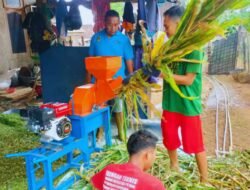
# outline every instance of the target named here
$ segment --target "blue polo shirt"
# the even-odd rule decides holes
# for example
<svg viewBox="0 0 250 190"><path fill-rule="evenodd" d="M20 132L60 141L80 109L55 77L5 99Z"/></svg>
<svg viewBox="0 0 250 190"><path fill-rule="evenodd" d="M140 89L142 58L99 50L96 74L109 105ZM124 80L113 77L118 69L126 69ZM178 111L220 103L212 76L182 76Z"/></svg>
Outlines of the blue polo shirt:
<svg viewBox="0 0 250 190"><path fill-rule="evenodd" d="M122 57L122 65L115 75L114 78L120 76L123 78L127 77L126 76L126 66L125 61L128 60L133 60L133 50L129 40L127 36L118 31L112 36L108 36L105 30L103 30L93 35L90 45L89 54L91 56L118 56Z"/></svg>

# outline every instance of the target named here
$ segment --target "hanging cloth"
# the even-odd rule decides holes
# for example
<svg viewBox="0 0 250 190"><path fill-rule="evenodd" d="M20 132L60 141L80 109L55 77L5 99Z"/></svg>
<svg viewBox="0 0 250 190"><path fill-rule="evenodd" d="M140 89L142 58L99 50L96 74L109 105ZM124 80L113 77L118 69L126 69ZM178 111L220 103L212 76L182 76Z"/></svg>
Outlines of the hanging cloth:
<svg viewBox="0 0 250 190"><path fill-rule="evenodd" d="M134 64L134 69L135 71L141 68L143 65L142 61L141 61L143 57L143 49L140 47L135 47L135 51Z"/></svg>
<svg viewBox="0 0 250 190"><path fill-rule="evenodd" d="M66 29L64 21L68 12L67 10L67 6L65 1L63 0L59 0L58 4L57 2L56 11L56 24L58 35L58 37L62 36L60 35L67 36L67 29Z"/></svg>
<svg viewBox="0 0 250 190"><path fill-rule="evenodd" d="M50 43L49 39L44 39L44 34L49 31L48 30L46 25L46 21L44 17L41 13L37 12L29 12L25 18L25 19L22 25L23 27L23 28L27 29L28 34L30 39L31 39L31 43L30 45L33 52L42 52L49 48L50 47Z"/></svg>
<svg viewBox="0 0 250 190"><path fill-rule="evenodd" d="M123 21L128 21L126 22L133 23L134 25L135 21L133 10L133 6L131 2L129 1L125 3L123 17Z"/></svg>
<svg viewBox="0 0 250 190"><path fill-rule="evenodd" d="M123 21L122 26L125 30L128 33L133 31L134 30L134 26L135 20L134 16L132 3L129 1L125 3L123 18Z"/></svg>
<svg viewBox="0 0 250 190"><path fill-rule="evenodd" d="M146 15L146 11L145 0L138 0L138 16L137 20L140 21L138 20L142 20L146 21L147 20Z"/></svg>
<svg viewBox="0 0 250 190"><path fill-rule="evenodd" d="M175 5L174 3L171 3L165 0L164 1L162 4L159 0L158 1L157 5L158 9L158 20L157 18L158 24L157 23L158 27L158 31L164 31L163 21L164 17L164 15L163 17L165 11L169 9L171 7Z"/></svg>
<svg viewBox="0 0 250 190"><path fill-rule="evenodd" d="M104 21L105 15L108 10L110 10L110 0L92 0L92 10L94 17L94 22L95 22L93 30L95 33L103 29L104 29L105 25L104 26Z"/></svg>
<svg viewBox="0 0 250 190"><path fill-rule="evenodd" d="M41 13L44 17L44 21L45 19L47 29L52 30L52 27L51 20L54 16L54 14L52 10L48 5L49 4L42 3L40 7L37 7L37 12Z"/></svg>
<svg viewBox="0 0 250 190"><path fill-rule="evenodd" d="M158 11L157 0L146 0L146 20L149 34L150 33L152 33L151 37L152 36L157 32L158 28Z"/></svg>
<svg viewBox="0 0 250 190"><path fill-rule="evenodd" d="M69 30L77 30L81 28L82 24L81 16L80 13L79 9L78 4L73 1L72 1L70 5L70 8L68 13L65 18L64 22L65 22L66 29Z"/></svg>

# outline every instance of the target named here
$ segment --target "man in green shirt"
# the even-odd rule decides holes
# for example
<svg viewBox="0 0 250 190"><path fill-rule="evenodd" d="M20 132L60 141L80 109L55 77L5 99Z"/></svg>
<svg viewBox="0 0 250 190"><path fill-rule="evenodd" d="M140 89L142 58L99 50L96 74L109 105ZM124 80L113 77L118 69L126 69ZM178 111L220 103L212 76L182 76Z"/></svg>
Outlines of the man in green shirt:
<svg viewBox="0 0 250 190"><path fill-rule="evenodd" d="M206 182L208 177L207 170L207 161L203 141L200 115L202 111L201 97L202 85L202 64L192 63L188 63L183 63L175 64L173 70L175 82L176 82L183 94L187 96L198 97L197 99L191 101L180 97L170 86L167 82L164 81L163 94L163 115L161 124L163 137L163 142L168 151L170 159L171 168L177 170L179 169L178 162L177 147L178 149L182 143L184 152L191 154L195 154L196 159L200 174L200 182ZM175 34L181 17L184 11L180 6L173 6L164 13L164 25L166 33L169 38ZM196 60L203 60L203 53L200 51L194 51L186 56L185 59ZM182 139L180 140L178 133L180 127Z"/></svg>

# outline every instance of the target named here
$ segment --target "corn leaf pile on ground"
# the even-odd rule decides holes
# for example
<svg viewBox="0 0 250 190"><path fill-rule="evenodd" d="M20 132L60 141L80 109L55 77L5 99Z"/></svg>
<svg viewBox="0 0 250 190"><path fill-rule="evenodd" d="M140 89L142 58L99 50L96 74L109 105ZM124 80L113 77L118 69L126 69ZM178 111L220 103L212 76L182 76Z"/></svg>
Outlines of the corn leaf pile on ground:
<svg viewBox="0 0 250 190"><path fill-rule="evenodd" d="M157 146L157 157L155 162L152 168L148 172L160 179L168 190L185 190L207 189L205 190L225 189L229 190L234 189L239 189L246 190L250 188L250 151L236 152L232 155L222 158L215 159L214 157L208 157L209 171L209 185L199 184L198 171L195 160L196 159L192 156L182 154L179 159L181 171L177 172L171 171L169 168L169 158L166 149L161 146ZM102 152L93 155L93 168L87 171L79 173L78 171L76 175L80 174L82 176L82 180L71 189L82 189L83 187L87 187L91 189L89 182L92 176L103 168L107 165L113 163L124 163L128 160L128 156L125 143L119 145L115 145L109 148Z"/></svg>
<svg viewBox="0 0 250 190"><path fill-rule="evenodd" d="M24 152L39 146L39 136L35 135L34 133L28 132L26 127L26 123L19 115L13 114L0 114L0 169L1 173L0 178L0 190L12 189L13 190L22 190L27 189L27 177L25 173L25 163L24 158L20 157L18 158L6 158L5 155L12 153Z"/></svg>
<svg viewBox="0 0 250 190"><path fill-rule="evenodd" d="M188 60L184 59L185 56L195 50L201 50L204 45L219 35L221 36L225 36L226 29L231 25L244 24L249 21L237 17L233 19L224 21L220 21L220 17L226 10L235 10L244 8L250 5L250 0L190 0L185 12L181 20L176 34L170 38L167 42L164 42L164 33L159 33L156 41L153 46L151 41L148 37L142 23L140 23L142 30L143 57L142 62L146 65L155 66L162 74L165 81L169 83L173 90L182 97L192 100L197 97L188 97L183 94L174 80L171 68L176 64L180 62L191 62L201 64L201 62L194 60ZM158 90L161 88L156 84L149 84L147 80L149 76L145 76L141 68L134 73L127 85L125 85L119 89L118 95L123 99L127 109L125 113L130 117L134 114L137 119L139 118L138 110L138 106L145 107L145 105L151 108L159 114L150 101L146 93L147 90Z"/></svg>

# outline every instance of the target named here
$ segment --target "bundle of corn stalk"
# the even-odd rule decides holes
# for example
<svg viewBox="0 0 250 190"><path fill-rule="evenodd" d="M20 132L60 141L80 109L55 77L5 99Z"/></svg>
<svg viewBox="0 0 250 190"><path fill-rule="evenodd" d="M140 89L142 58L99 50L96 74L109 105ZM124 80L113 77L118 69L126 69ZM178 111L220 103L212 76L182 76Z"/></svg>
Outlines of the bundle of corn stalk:
<svg viewBox="0 0 250 190"><path fill-rule="evenodd" d="M209 185L201 184L198 183L198 171L197 167L195 163L195 158L192 156L181 154L180 159L179 158L180 164L181 172L174 172L169 169L169 158L166 149L161 146L158 146L156 160L153 166L149 172L150 173L160 179L164 184L166 188L170 190L183 189L212 189L229 189L227 190L235 189L239 189L246 190L250 188L250 151L246 151L235 153L231 155L226 158L222 158L216 159L213 157L208 157L209 169ZM102 152L94 154L93 157L94 159L92 165L94 166L89 170L84 172L78 173L82 177L81 181L72 187L72 189L83 189L84 186L87 189L91 189L91 185L89 183L90 179L95 173L99 171L107 165L113 163L125 163L128 159L127 151L125 144L119 144L111 147Z"/></svg>
<svg viewBox="0 0 250 190"><path fill-rule="evenodd" d="M197 97L188 97L183 94L176 83L175 83L171 69L174 64L181 62L190 62L200 64L202 62L195 60L187 60L183 57L195 50L199 50L207 43L219 35L224 37L227 28L232 25L243 24L249 21L239 18L235 18L231 20L220 21L220 16L226 11L240 9L250 5L250 0L190 0L178 27L176 34L170 38L167 42L163 42L166 35L164 32L159 33L154 45L148 37L145 29L141 23L142 34L143 54L142 61L147 68L155 68L161 71L164 80L169 83L173 90L182 97L191 100ZM138 69L131 77L128 84L122 86L117 93L120 98L122 98L126 107L126 112L127 116L132 116L133 113L137 119L139 118L138 107L139 106L143 109L145 105L156 111L145 91L148 90L160 90L159 86L155 84L150 84L146 81L149 77L142 69Z"/></svg>

